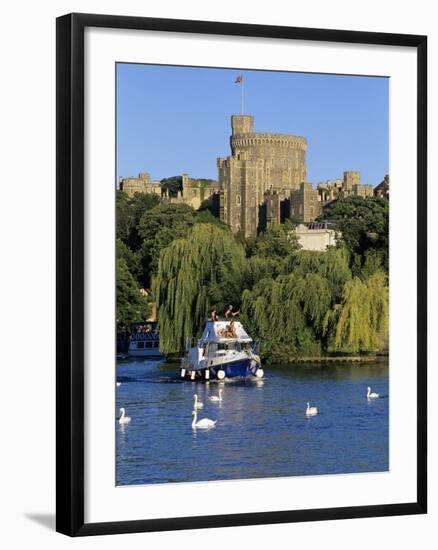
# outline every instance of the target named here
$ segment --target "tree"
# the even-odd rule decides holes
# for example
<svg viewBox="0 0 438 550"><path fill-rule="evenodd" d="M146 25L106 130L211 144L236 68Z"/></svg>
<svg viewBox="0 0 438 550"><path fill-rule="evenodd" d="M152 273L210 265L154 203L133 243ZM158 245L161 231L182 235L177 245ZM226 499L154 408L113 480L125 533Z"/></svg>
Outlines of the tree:
<svg viewBox="0 0 438 550"><path fill-rule="evenodd" d="M336 314L347 282L351 280L351 272L349 268L349 254L345 247L336 248L332 247L325 252L295 250L283 258L280 272L278 272L278 260L253 256L247 260L244 273L246 289L243 294L242 319L256 337L260 338L262 344L261 353L264 360L270 362L287 362L305 356L317 356L327 352L336 327L337 319Z"/></svg>
<svg viewBox="0 0 438 550"><path fill-rule="evenodd" d="M138 281L140 277L141 272L141 268L140 261L138 253L133 252L119 237L116 241L116 257L125 261L128 268L133 277Z"/></svg>
<svg viewBox="0 0 438 550"><path fill-rule="evenodd" d="M324 219L334 221L342 235L342 239L351 252L359 255L363 264L366 252L370 249L379 250L386 270L388 270L389 222L389 201L382 198L365 198L354 196L336 200L325 207L323 215Z"/></svg>
<svg viewBox="0 0 438 550"><path fill-rule="evenodd" d="M129 239L132 230L134 226L132 217L129 212L129 196L124 192L120 190L116 190L116 232L117 238L121 240L122 242L127 243Z"/></svg>
<svg viewBox="0 0 438 550"><path fill-rule="evenodd" d="M349 267L350 254L345 247L330 247L327 251L323 252L302 250L295 252L287 257L284 263L284 269L286 273L294 273L304 278L308 273L315 273L326 279L330 287L333 302L340 300L345 283L351 278L351 271Z"/></svg>
<svg viewBox="0 0 438 550"><path fill-rule="evenodd" d="M282 224L275 224L271 226L264 232L258 236L253 245L253 254L267 258L274 258L278 259L283 258L294 252L300 248L296 235L292 232L293 226L287 222Z"/></svg>
<svg viewBox="0 0 438 550"><path fill-rule="evenodd" d="M163 191L166 191L169 195L174 197L177 196L178 192L182 190L182 176L172 176L174 177L165 178L161 180L161 187Z"/></svg>
<svg viewBox="0 0 438 550"><path fill-rule="evenodd" d="M117 237L127 246L134 251L138 250L143 242L138 232L138 225L141 218L145 212L157 206L161 200L156 194L142 193L136 193L131 199L124 191L117 190L116 197L116 221Z"/></svg>
<svg viewBox="0 0 438 550"><path fill-rule="evenodd" d="M218 218L213 215L209 209L199 209L195 214L194 223L207 223L219 226L227 230L229 230L227 225L226 225Z"/></svg>
<svg viewBox="0 0 438 550"><path fill-rule="evenodd" d="M144 322L149 316L149 305L147 299L141 292L140 288L129 270L126 262L122 257L117 260L117 322L123 324L129 324L135 322Z"/></svg>
<svg viewBox="0 0 438 550"><path fill-rule="evenodd" d="M142 283L149 287L152 276L156 271L158 267L158 262L161 251L169 245L174 240L185 237L194 223L195 212L190 206L183 204L174 204L162 203L149 210L145 211L138 224L138 231L142 241L141 248L139 252L142 274Z"/></svg>
<svg viewBox="0 0 438 550"><path fill-rule="evenodd" d="M353 353L374 351L378 350L381 344L381 340L387 336L388 328L388 316L389 300L386 274L380 272L376 272L364 281L357 277L347 282L344 289L341 307L338 311L338 318L333 347L335 351L341 351Z"/></svg>
<svg viewBox="0 0 438 550"><path fill-rule="evenodd" d="M330 295L328 286L320 276L310 274L305 278L291 274L279 276L275 280L268 278L260 280L254 288L243 292L242 309L242 321L252 336L261 339L261 356L264 361L274 363L287 363L294 359L304 356L320 356L323 349L321 340L318 336L318 328L330 302Z"/></svg>
<svg viewBox="0 0 438 550"><path fill-rule="evenodd" d="M157 274L153 280L153 290L157 303L160 328L160 349L165 353L173 353L183 351L187 336L196 336L203 327L207 316L212 307L222 308L229 303L240 305L242 273L244 254L242 246L236 242L230 232L217 226L209 224L195 224L185 237L172 241L169 246L161 251Z"/></svg>

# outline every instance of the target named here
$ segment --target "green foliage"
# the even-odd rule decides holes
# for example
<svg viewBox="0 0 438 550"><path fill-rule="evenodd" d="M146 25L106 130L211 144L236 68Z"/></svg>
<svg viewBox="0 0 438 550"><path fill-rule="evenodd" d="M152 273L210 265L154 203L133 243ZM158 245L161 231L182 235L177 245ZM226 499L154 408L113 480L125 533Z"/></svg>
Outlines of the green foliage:
<svg viewBox="0 0 438 550"><path fill-rule="evenodd" d="M145 296L140 293L140 288L131 274L128 268L126 261L122 258L117 258L117 322L123 324L129 324L135 322L143 322L149 317L149 307L148 302Z"/></svg>
<svg viewBox="0 0 438 550"><path fill-rule="evenodd" d="M259 280L266 279L274 279L279 273L279 268L280 264L276 258L267 258L259 256L251 256L245 261L243 272L243 288L249 289L254 287Z"/></svg>
<svg viewBox="0 0 438 550"><path fill-rule="evenodd" d="M141 248L139 253L142 270L142 280L145 285L149 285L151 280L152 274L156 272L161 251L169 245L174 240L186 236L191 227L194 223L195 214L193 209L187 205L183 204L175 204L161 203L153 208L144 212L138 224L138 232L142 240Z"/></svg>
<svg viewBox="0 0 438 550"><path fill-rule="evenodd" d="M264 232L259 235L255 241L253 247L253 254L267 258L274 258L279 259L284 258L300 248L295 234L291 233L292 227L290 224L286 223L283 224L276 224L271 226Z"/></svg>
<svg viewBox="0 0 438 550"><path fill-rule="evenodd" d="M288 256L285 260L284 265L284 269L286 273L295 273L303 278L309 273L315 273L326 279L331 291L333 301L340 300L344 285L351 277L351 272L349 266L350 256L346 248L342 247L336 248L331 246L326 252L310 251L298 251Z"/></svg>
<svg viewBox="0 0 438 550"><path fill-rule="evenodd" d="M228 226L221 222L219 218L215 217L209 209L200 210L195 213L194 223L207 223L219 226L226 230L230 231L229 230Z"/></svg>
<svg viewBox="0 0 438 550"><path fill-rule="evenodd" d="M140 275L141 269L139 254L134 252L119 238L116 241L116 258L124 260L129 271L133 276L137 281Z"/></svg>
<svg viewBox="0 0 438 550"><path fill-rule="evenodd" d="M178 192L182 190L182 176L172 176L174 177L165 178L161 180L161 187L163 191L167 191L171 196L177 196Z"/></svg>
<svg viewBox="0 0 438 550"><path fill-rule="evenodd" d="M152 194L136 193L131 199L124 191L117 190L116 195L116 235L124 244L134 251L138 250L141 245L141 238L138 233L138 226L140 219L145 212L157 206L160 201L158 196Z"/></svg>
<svg viewBox="0 0 438 550"><path fill-rule="evenodd" d="M251 336L261 339L261 358L267 362L287 362L305 356L315 356L331 353L363 353L378 349L388 330L388 200L353 197L336 201L326 211L324 217L335 221L343 236L341 244L324 252L302 251L289 223L272 226L252 240L245 239L242 233L235 235L210 212L211 200L205 201L204 208L196 212L187 205L162 202L153 194L136 194L132 199L119 190L116 197L117 218L117 318L122 323L143 322L150 314L147 299L140 293L140 288L152 285L158 307L161 349L166 353L182 352L187 337L199 334L210 311L214 306L220 311L230 302L241 309L241 319ZM163 188L173 194L180 189L181 177L163 179ZM205 187L212 183L208 180L198 180Z"/></svg>
<svg viewBox="0 0 438 550"><path fill-rule="evenodd" d="M197 334L203 327L205 320L213 306L223 308L224 304L229 302L238 305L240 301L241 282L244 259L243 249L234 239L230 232L219 227L209 224L196 224L185 237L171 242L168 247L161 251L157 274L153 281L153 291L157 301L160 330L160 349L165 353L179 352L184 349L186 338Z"/></svg>
<svg viewBox="0 0 438 550"><path fill-rule="evenodd" d="M347 256L344 251L338 250L328 254L306 254L298 251L293 271L286 275L280 275L274 280L269 277L260 280L252 289L243 291L242 319L252 335L259 337L262 343L261 354L266 362L288 362L292 359L304 356L316 356L329 352L359 353L376 351L387 334L388 326L388 292L386 275L382 272L376 272L364 281L358 278L352 279L346 267ZM337 295L339 287L342 291Z"/></svg>
<svg viewBox="0 0 438 550"><path fill-rule="evenodd" d="M322 346L317 334L317 326L320 321L321 311L329 298L328 288L324 281L316 275L311 274L305 279L292 274L279 276L276 280L268 279L263 279L256 285L252 291L246 289L243 293L242 314L242 321L252 335L261 339L261 356L264 361L284 363L301 356L316 356L321 354ZM315 327L310 326L313 319L315 323ZM317 293L312 296L312 290ZM316 303L317 309L312 309Z"/></svg>
<svg viewBox="0 0 438 550"><path fill-rule="evenodd" d="M130 216L129 205L130 200L128 195L124 192L120 190L116 190L116 228L117 238L121 239L125 243L127 243L130 237L131 232L133 228L134 222L133 218Z"/></svg>
<svg viewBox="0 0 438 550"><path fill-rule="evenodd" d="M386 276L383 272L376 272L364 281L357 277L346 283L343 294L342 305L339 311L334 342L334 350L353 353L374 351L379 349L382 338L387 337L388 327L388 292Z"/></svg>
<svg viewBox="0 0 438 550"><path fill-rule="evenodd" d="M359 274L361 278L365 279L369 277L375 273L379 271L387 271L387 255L384 250L369 249L365 253Z"/></svg>
<svg viewBox="0 0 438 550"><path fill-rule="evenodd" d="M337 227L342 234L342 238L349 250L353 253L359 255L363 264L366 252L371 249L379 251L383 267L388 272L389 236L389 201L382 198L365 198L352 196L344 199L337 200L327 206L324 210L323 218L336 222Z"/></svg>
<svg viewBox="0 0 438 550"><path fill-rule="evenodd" d="M377 269L382 263L381 253L374 250L367 252L362 274L363 281L358 278L353 279L349 266L350 254L345 247L331 248L324 252L319 252L295 250L283 258L282 273L277 274L278 260L254 256L247 260L244 273L244 278L247 289L243 292L242 319L253 335L259 337L262 343L261 353L264 360L270 362L286 362L302 356L315 356L329 352L341 352L352 353L373 351L378 348L387 328L388 318L388 290L385 275ZM255 250L267 251L256 244Z"/></svg>

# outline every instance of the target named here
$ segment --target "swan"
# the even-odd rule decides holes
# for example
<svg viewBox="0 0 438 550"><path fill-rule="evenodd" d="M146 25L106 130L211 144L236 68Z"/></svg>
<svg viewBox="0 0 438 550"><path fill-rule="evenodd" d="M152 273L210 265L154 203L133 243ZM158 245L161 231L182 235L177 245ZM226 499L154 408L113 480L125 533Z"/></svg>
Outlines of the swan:
<svg viewBox="0 0 438 550"><path fill-rule="evenodd" d="M310 407L310 403L308 402L307 403L306 415L309 416L313 416L318 414L319 412L317 407Z"/></svg>
<svg viewBox="0 0 438 550"><path fill-rule="evenodd" d="M203 403L200 401L198 401L198 397L197 394L195 394L193 395L194 399L194 410L201 409L203 408Z"/></svg>
<svg viewBox="0 0 438 550"><path fill-rule="evenodd" d="M119 424L126 424L130 422L131 421L131 417L125 416L125 408L119 408L121 415L118 420Z"/></svg>
<svg viewBox="0 0 438 550"><path fill-rule="evenodd" d="M121 386L121 382L116 382L116 387L120 387Z"/></svg>
<svg viewBox="0 0 438 550"><path fill-rule="evenodd" d="M192 424L192 429L201 428L205 429L214 427L216 424L217 420L214 421L207 418L204 418L198 421L197 420L197 411L193 409L192 414L194 416Z"/></svg>
<svg viewBox="0 0 438 550"><path fill-rule="evenodd" d="M222 402L222 389L219 389L219 396L210 396L208 399L213 402Z"/></svg>
<svg viewBox="0 0 438 550"><path fill-rule="evenodd" d="M367 390L367 397L368 401L370 399L378 398L380 394L371 392L371 387L368 387Z"/></svg>

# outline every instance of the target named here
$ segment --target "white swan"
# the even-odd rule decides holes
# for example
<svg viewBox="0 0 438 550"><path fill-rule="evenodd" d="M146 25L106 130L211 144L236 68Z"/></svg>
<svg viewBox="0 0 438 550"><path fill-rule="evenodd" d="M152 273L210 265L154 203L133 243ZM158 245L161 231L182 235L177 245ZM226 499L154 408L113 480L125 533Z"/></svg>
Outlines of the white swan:
<svg viewBox="0 0 438 550"><path fill-rule="evenodd" d="M371 392L371 387L368 387L367 390L367 397L368 401L370 399L379 398L379 395L380 394Z"/></svg>
<svg viewBox="0 0 438 550"><path fill-rule="evenodd" d="M217 396L210 396L208 399L213 402L222 402L222 389L219 389L219 395Z"/></svg>
<svg viewBox="0 0 438 550"><path fill-rule="evenodd" d="M120 387L121 386L121 382L116 382L116 387Z"/></svg>
<svg viewBox="0 0 438 550"><path fill-rule="evenodd" d="M131 417L125 416L125 408L119 408L121 415L118 420L119 424L126 424L130 422L131 421Z"/></svg>
<svg viewBox="0 0 438 550"><path fill-rule="evenodd" d="M193 395L194 399L194 410L201 409L203 408L203 403L200 401L198 401L198 397L197 394L195 394Z"/></svg>
<svg viewBox="0 0 438 550"><path fill-rule="evenodd" d="M313 416L318 414L319 412L317 407L310 407L310 403L308 402L307 403L306 415L309 416Z"/></svg>
<svg viewBox="0 0 438 550"><path fill-rule="evenodd" d="M197 411L193 409L192 414L194 416L192 424L192 429L201 428L205 429L214 427L216 424L217 420L214 421L207 418L204 418L198 421L197 420Z"/></svg>

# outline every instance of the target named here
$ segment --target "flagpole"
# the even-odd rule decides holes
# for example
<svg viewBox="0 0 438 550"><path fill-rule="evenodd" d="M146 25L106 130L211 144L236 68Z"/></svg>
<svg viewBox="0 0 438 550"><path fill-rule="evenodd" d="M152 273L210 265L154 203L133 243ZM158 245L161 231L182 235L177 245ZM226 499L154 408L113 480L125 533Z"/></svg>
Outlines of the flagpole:
<svg viewBox="0 0 438 550"><path fill-rule="evenodd" d="M241 87L241 113L243 116L244 112L244 78L242 74Z"/></svg>

